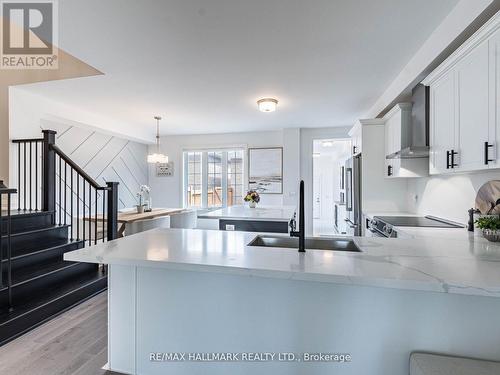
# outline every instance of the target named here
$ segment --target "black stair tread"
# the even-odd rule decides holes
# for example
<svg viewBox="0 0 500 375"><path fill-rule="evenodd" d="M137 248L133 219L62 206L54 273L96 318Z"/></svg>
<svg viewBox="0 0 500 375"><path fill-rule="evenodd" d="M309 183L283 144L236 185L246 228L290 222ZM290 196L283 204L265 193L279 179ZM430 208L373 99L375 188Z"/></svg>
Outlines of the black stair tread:
<svg viewBox="0 0 500 375"><path fill-rule="evenodd" d="M72 267L76 266L81 263L75 262L61 261L55 262L51 262L47 264L38 264L16 270L12 276L12 286L14 287L24 283L44 276L48 274L56 272ZM0 290L1 291L7 289L5 287Z"/></svg>
<svg viewBox="0 0 500 375"><path fill-rule="evenodd" d="M52 302L69 294L107 277L106 272L101 269L101 268L86 272L72 278L68 278L65 282L44 291L36 294L25 303L14 306L14 310L10 312L6 311L0 312L0 327L11 320L21 316L39 307Z"/></svg>
<svg viewBox="0 0 500 375"><path fill-rule="evenodd" d="M68 224L64 225L53 225L46 227L19 232L13 233L12 232L11 237L16 237L25 235L38 233L43 232L45 232L56 229L64 228L64 227L68 228L71 226ZM5 236L4 234L3 238L7 238L6 234Z"/></svg>
<svg viewBox="0 0 500 375"><path fill-rule="evenodd" d="M60 239L44 242L43 245L43 249L23 248L25 249L16 250L15 255L16 256L12 256L12 260L18 259L27 256L52 250L56 248L65 246L77 243L83 245L83 240L72 240L62 238L64 239ZM8 260L3 259L4 264Z"/></svg>

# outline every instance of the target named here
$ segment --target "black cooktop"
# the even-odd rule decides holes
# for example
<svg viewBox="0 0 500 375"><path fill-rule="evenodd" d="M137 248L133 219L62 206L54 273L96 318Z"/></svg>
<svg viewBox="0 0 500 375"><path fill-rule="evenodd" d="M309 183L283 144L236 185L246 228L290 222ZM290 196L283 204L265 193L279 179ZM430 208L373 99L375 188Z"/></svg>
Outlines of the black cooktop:
<svg viewBox="0 0 500 375"><path fill-rule="evenodd" d="M463 228L463 226L459 224L445 221L441 221L441 219L428 217L401 216L400 216L376 216L375 219L377 219L393 226L412 227L424 227L447 228Z"/></svg>

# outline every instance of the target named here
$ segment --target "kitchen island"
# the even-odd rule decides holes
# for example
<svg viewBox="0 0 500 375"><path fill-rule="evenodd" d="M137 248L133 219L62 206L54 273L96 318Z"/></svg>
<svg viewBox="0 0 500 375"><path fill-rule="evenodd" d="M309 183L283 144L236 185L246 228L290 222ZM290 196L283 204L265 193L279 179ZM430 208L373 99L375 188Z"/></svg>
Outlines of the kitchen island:
<svg viewBox="0 0 500 375"><path fill-rule="evenodd" d="M299 254L296 249L249 247L256 233L171 229L158 229L65 254L66 260L109 264L109 365L112 370L132 374L345 374L396 375L407 374L409 355L414 349L500 360L500 249L498 245L470 240L357 238L353 239L362 252L312 250ZM339 354L333 360L309 361L304 353ZM233 353L232 361L220 353ZM249 357L253 353L261 353L261 357Z"/></svg>
<svg viewBox="0 0 500 375"><path fill-rule="evenodd" d="M206 229L230 230L256 232L288 233L289 227L289 221L294 217L295 208L290 206L259 206L255 208L251 208L245 205L236 205L223 208L198 215L199 222L207 221L216 223L216 225L208 225Z"/></svg>

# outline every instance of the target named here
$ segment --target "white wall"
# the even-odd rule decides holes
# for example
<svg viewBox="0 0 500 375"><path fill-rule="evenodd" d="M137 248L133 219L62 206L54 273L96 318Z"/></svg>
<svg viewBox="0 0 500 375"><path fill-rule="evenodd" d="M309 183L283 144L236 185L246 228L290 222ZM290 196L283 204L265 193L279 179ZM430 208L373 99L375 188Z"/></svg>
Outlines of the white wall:
<svg viewBox="0 0 500 375"><path fill-rule="evenodd" d="M500 180L500 170L496 170L477 173L459 174L452 176L440 176L408 180L408 187L409 195L408 199L410 212L413 212L424 215L431 215L445 218L466 224L468 217L468 209L474 207L477 192L482 185L491 180Z"/></svg>

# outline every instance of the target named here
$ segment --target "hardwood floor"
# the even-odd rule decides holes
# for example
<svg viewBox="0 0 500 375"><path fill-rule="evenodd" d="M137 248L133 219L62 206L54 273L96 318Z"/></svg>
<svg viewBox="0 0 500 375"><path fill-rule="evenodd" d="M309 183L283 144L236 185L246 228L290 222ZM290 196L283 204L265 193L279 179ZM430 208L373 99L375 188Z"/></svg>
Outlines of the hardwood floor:
<svg viewBox="0 0 500 375"><path fill-rule="evenodd" d="M102 293L87 301L0 348L0 373L12 375L109 375L116 373L100 369L107 363L107 293Z"/></svg>

